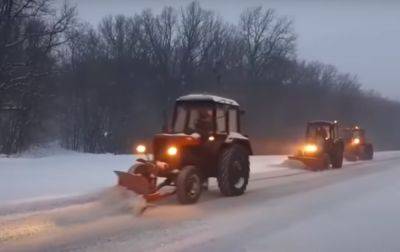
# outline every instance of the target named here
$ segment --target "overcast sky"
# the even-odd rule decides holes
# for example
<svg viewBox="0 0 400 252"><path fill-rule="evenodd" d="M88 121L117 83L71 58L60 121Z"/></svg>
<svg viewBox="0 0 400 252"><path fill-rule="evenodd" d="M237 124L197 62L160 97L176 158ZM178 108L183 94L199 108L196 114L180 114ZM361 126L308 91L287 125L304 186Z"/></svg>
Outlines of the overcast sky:
<svg viewBox="0 0 400 252"><path fill-rule="evenodd" d="M213 10L230 22L237 22L241 12L244 8L262 5L266 7L276 9L279 15L284 15L294 19L296 32L298 36L298 57L308 60L317 60L337 66L340 71L356 74L363 85L365 89L375 89L383 95L400 101L400 1L392 0L261 0L200 0L201 6ZM132 15L146 8L152 8L156 12L160 11L163 6L167 5L178 7L188 4L189 0L70 0L78 6L79 17L84 20L96 25L102 17L112 14L119 14Z"/></svg>

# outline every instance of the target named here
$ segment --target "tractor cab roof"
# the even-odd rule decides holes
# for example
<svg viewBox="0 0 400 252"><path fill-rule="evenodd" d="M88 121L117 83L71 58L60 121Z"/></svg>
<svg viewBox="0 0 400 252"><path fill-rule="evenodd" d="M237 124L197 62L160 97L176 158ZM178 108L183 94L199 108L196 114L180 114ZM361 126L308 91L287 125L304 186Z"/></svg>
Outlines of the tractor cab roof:
<svg viewBox="0 0 400 252"><path fill-rule="evenodd" d="M360 126L353 126L355 127L351 127L343 128L344 131L354 131L352 132L357 131L366 131L364 129L359 127Z"/></svg>
<svg viewBox="0 0 400 252"><path fill-rule="evenodd" d="M366 133L367 132L363 129L357 126L353 127L342 128L342 134L346 136L346 135L349 136L355 135L360 136L364 136Z"/></svg>
<svg viewBox="0 0 400 252"><path fill-rule="evenodd" d="M179 102L201 101L206 102L210 102L228 105L235 106L239 106L239 104L235 101L234 100L218 96L205 94L190 94L178 98L176 101Z"/></svg>
<svg viewBox="0 0 400 252"><path fill-rule="evenodd" d="M309 120L308 125L313 125L328 126L333 126L337 124L337 121L329 121L321 120L317 120L315 121L310 121Z"/></svg>

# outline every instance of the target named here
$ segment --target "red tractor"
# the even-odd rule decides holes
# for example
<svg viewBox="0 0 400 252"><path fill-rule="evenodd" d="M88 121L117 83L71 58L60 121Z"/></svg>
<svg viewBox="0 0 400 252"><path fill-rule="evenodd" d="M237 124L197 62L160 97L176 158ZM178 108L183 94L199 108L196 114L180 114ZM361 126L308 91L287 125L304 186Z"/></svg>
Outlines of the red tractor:
<svg viewBox="0 0 400 252"><path fill-rule="evenodd" d="M313 121L307 123L306 138L304 146L293 156L289 156L289 159L298 160L304 163L309 168L312 170L321 170L329 168L332 164L332 168L342 168L344 145L342 140L338 134L338 124L336 121L332 122L328 121Z"/></svg>
<svg viewBox="0 0 400 252"><path fill-rule="evenodd" d="M166 132L155 135L153 141L153 158L137 159L138 163L134 165L126 172L116 171L120 185L144 196L145 200L152 201L176 193L179 202L183 204L189 204L197 202L210 177L216 177L220 192L226 196L236 196L244 193L248 184L250 168L249 163L249 156L252 152L248 137L241 133L240 119L242 114L238 103L233 100L211 95L194 94L181 97L176 100L171 126ZM164 195L161 189L165 186L173 186L174 190ZM146 153L146 146L140 144L137 148L138 153Z"/></svg>
<svg viewBox="0 0 400 252"><path fill-rule="evenodd" d="M366 130L362 129L357 126L349 128L343 129L343 134L345 142L345 150L344 155L345 159L349 161L364 160L372 160L373 158L374 151L372 143L367 142L366 137Z"/></svg>

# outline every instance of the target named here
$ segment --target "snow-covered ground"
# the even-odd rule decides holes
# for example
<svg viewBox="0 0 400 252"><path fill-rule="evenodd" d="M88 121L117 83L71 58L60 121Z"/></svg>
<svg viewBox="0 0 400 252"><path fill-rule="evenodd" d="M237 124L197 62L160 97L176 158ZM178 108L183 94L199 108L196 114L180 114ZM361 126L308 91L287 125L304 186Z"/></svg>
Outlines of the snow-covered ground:
<svg viewBox="0 0 400 252"><path fill-rule="evenodd" d="M103 154L101 155L70 152L62 152L51 156L35 157L0 158L0 202L10 203L11 202L27 201L75 195L92 192L111 185L115 182L115 176L112 170L126 170L135 162L135 157L131 155L123 155Z"/></svg>
<svg viewBox="0 0 400 252"><path fill-rule="evenodd" d="M400 152L378 152L374 161L346 163L343 169L320 172L309 172L301 169L297 163L287 162L285 156L255 156L251 158L251 179L247 193L241 197L227 198L221 197L214 182L196 205L180 206L173 197L150 208L140 217L136 213L143 202L137 195L114 186L116 180L113 170L126 170L136 159L129 155L98 155L67 152L41 157L0 158L0 251L185 251L189 249L193 251L373 251L381 250L394 251L400 250L400 243L397 237L400 230L400 224L397 220L400 209L400 185L397 180L400 175Z"/></svg>
<svg viewBox="0 0 400 252"><path fill-rule="evenodd" d="M85 154L65 151L54 155L41 157L29 156L11 158L0 158L0 205L7 203L16 203L28 201L34 201L79 195L85 193L92 193L110 186L116 183L116 177L113 171L118 170L126 171L135 161L136 157L132 155L92 154ZM251 158L252 166L252 172L256 173L286 169L281 164L285 158L284 156L269 156L267 160L261 156L256 156Z"/></svg>

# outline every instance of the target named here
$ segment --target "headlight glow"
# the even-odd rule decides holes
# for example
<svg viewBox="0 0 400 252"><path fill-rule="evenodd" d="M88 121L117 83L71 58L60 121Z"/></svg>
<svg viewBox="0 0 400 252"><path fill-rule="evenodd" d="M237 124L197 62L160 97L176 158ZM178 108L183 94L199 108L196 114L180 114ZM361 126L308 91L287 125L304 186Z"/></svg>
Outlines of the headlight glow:
<svg viewBox="0 0 400 252"><path fill-rule="evenodd" d="M314 144L308 144L306 145L305 145L303 149L305 151L303 152L309 153L313 153L317 151L318 149L318 147Z"/></svg>
<svg viewBox="0 0 400 252"><path fill-rule="evenodd" d="M178 152L178 149L174 146L172 146L167 149L167 154L171 156L175 156Z"/></svg>
<svg viewBox="0 0 400 252"><path fill-rule="evenodd" d="M360 143L360 139L358 138L354 138L352 142L352 143L356 145Z"/></svg>
<svg viewBox="0 0 400 252"><path fill-rule="evenodd" d="M146 151L146 147L143 145L138 145L136 148L137 153L145 153Z"/></svg>

